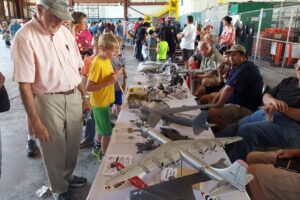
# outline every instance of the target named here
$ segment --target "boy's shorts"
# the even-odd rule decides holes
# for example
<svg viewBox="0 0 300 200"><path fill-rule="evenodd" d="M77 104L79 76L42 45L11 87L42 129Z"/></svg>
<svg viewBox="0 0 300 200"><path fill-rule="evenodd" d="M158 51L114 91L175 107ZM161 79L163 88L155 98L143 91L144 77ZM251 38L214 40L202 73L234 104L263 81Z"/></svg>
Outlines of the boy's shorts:
<svg viewBox="0 0 300 200"><path fill-rule="evenodd" d="M115 91L115 100L114 104L121 105L122 105L122 99L123 95L122 91Z"/></svg>
<svg viewBox="0 0 300 200"><path fill-rule="evenodd" d="M102 136L111 136L112 132L112 128L110 114L110 106L105 106L107 107L93 107L93 111L96 127L98 134Z"/></svg>

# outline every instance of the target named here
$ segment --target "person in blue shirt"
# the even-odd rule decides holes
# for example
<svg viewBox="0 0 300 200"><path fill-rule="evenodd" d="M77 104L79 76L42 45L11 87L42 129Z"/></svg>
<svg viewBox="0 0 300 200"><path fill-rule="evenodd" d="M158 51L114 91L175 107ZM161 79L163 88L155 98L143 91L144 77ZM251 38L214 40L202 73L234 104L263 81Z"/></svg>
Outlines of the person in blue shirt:
<svg viewBox="0 0 300 200"><path fill-rule="evenodd" d="M225 53L229 55L229 59L232 65L233 66L225 85L214 98L211 103L216 104L216 106L209 109L209 121L217 125L216 129L220 130L224 128L228 125L237 121L241 118L245 116L249 115L259 107L262 101L262 96L263 80L258 68L255 64L247 60L246 55L246 49L241 45L235 45Z"/></svg>
<svg viewBox="0 0 300 200"><path fill-rule="evenodd" d="M9 27L9 30L11 34L12 39L13 38L17 32L21 27L21 26L16 19Z"/></svg>
<svg viewBox="0 0 300 200"><path fill-rule="evenodd" d="M98 33L98 25L95 21L94 23L93 21L91 31L93 36L96 36Z"/></svg>
<svg viewBox="0 0 300 200"><path fill-rule="evenodd" d="M259 147L268 147L291 148L300 148L300 58L298 62L295 66L296 77L289 77L282 80L279 84L269 91L266 92L263 97L263 107L252 114L243 118L236 123L230 125L220 132L216 133L216 137L224 137L239 136L244 139L226 147L227 153L232 162L238 159L245 159L249 152L255 151Z"/></svg>

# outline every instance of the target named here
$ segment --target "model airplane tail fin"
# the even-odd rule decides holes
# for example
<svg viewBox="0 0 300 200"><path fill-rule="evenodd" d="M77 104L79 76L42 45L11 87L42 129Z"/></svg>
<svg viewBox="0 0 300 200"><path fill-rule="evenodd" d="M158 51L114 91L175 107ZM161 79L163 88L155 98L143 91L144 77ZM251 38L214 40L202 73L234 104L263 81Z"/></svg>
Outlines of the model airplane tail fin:
<svg viewBox="0 0 300 200"><path fill-rule="evenodd" d="M228 183L236 189L243 191L245 190L245 186L250 182L252 178L247 174L247 170L248 166L245 162L241 160L237 160L231 165L227 168L223 169L218 169L214 168L223 178L223 180L219 182L216 187L212 189L211 194L222 193L220 190L224 190L225 188L228 192L229 187L228 184L224 184L224 183Z"/></svg>
<svg viewBox="0 0 300 200"><path fill-rule="evenodd" d="M236 191L236 187L235 187L229 183L223 180L224 181L219 182L213 189L211 189L209 194L213 197L216 197L222 194L227 193L232 191ZM246 184L247 182L246 186L253 178L254 177L250 174L247 174L246 177Z"/></svg>
<svg viewBox="0 0 300 200"><path fill-rule="evenodd" d="M208 116L208 112L204 110L202 110L199 115L196 116L193 121L193 130L195 135L199 135L202 131L207 130L208 130L207 120Z"/></svg>

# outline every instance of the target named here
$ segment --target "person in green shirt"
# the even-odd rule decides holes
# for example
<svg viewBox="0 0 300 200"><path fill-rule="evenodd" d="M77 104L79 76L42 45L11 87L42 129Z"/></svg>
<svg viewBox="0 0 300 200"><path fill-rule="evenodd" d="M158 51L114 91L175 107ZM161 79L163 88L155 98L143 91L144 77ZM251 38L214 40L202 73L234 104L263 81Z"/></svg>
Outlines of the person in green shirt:
<svg viewBox="0 0 300 200"><path fill-rule="evenodd" d="M157 47L157 61L165 61L167 58L167 52L169 51L169 47L167 42L165 41L165 37L164 35L160 35L160 40Z"/></svg>

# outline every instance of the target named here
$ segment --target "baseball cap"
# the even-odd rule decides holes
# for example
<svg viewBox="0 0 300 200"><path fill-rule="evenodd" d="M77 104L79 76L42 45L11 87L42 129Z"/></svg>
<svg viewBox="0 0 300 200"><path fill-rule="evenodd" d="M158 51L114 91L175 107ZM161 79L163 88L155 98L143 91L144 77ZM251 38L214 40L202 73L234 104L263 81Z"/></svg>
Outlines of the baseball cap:
<svg viewBox="0 0 300 200"><path fill-rule="evenodd" d="M139 16L138 21L143 21L144 20L141 16L140 18Z"/></svg>
<svg viewBox="0 0 300 200"><path fill-rule="evenodd" d="M37 4L41 4L47 6L56 17L62 20L72 20L73 22L73 18L72 16L69 8L68 1L66 0L38 0L37 3Z"/></svg>
<svg viewBox="0 0 300 200"><path fill-rule="evenodd" d="M227 51L226 52L225 54L227 54L231 52L242 52L246 54L246 50L245 47L239 44L238 44L236 45L235 45L232 47Z"/></svg>

